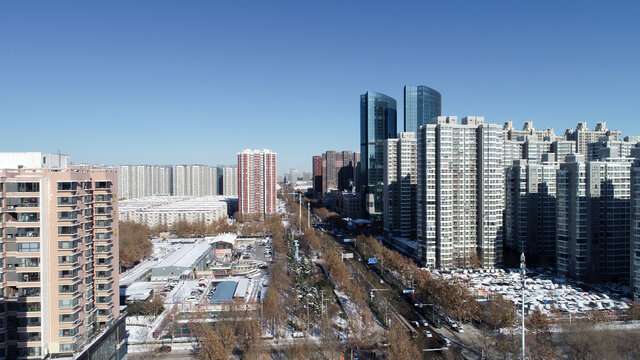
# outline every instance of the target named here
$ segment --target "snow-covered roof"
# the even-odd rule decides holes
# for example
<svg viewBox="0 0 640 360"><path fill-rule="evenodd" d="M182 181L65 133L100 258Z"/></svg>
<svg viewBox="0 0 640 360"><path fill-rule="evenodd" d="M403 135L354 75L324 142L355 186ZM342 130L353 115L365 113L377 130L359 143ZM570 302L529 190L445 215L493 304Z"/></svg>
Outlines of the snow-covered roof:
<svg viewBox="0 0 640 360"><path fill-rule="evenodd" d="M207 212L219 209L223 207L226 209L227 201L231 200L231 197L221 196L150 196L140 198L121 200L118 204L118 209L119 213L131 212L131 211L148 213L155 212L169 213L176 212Z"/></svg>
<svg viewBox="0 0 640 360"><path fill-rule="evenodd" d="M239 297L244 298L247 292L249 281L248 279L240 279L235 290L234 297Z"/></svg>
<svg viewBox="0 0 640 360"><path fill-rule="evenodd" d="M224 233L218 235L214 237L207 237L206 236L205 241L211 244L219 242L224 242L234 245L237 238L237 234L228 233Z"/></svg>
<svg viewBox="0 0 640 360"><path fill-rule="evenodd" d="M158 263L154 268L175 267L184 267L189 268L193 267L200 258L203 255L211 249L211 245L204 243L185 245L179 248L165 259Z"/></svg>
<svg viewBox="0 0 640 360"><path fill-rule="evenodd" d="M120 287L120 296L126 296L127 301L143 301L149 298L153 290L153 289L148 282L135 282L125 287Z"/></svg>

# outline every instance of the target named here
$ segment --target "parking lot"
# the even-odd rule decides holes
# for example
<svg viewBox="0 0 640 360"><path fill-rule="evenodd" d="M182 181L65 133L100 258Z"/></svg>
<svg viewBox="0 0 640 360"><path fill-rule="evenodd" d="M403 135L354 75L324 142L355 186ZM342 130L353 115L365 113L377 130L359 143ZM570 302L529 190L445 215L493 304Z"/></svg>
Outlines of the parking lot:
<svg viewBox="0 0 640 360"><path fill-rule="evenodd" d="M566 279L555 277L550 272L533 270L527 276L525 290L525 313L537 310L551 317L576 316L582 316L591 311L604 311L613 316L629 308L627 302L616 294L604 291L586 291ZM521 309L522 303L522 279L520 273L517 269L503 269L479 270L466 269L464 270L440 271L432 271L432 275L441 276L446 279L455 278L467 284L476 298L480 301L488 299L497 294L514 303L517 309Z"/></svg>

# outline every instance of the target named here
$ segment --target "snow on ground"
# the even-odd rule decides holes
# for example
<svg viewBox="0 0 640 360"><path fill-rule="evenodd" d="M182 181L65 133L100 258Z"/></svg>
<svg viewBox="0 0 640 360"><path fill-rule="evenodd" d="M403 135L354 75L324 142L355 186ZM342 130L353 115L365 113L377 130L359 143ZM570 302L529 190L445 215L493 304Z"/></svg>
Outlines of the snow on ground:
<svg viewBox="0 0 640 360"><path fill-rule="evenodd" d="M347 317L358 327L362 329L366 329L366 332L371 335L383 330L381 326L375 321L375 326L371 327L366 327L362 319L361 313L361 309L357 308L345 293L334 289L334 292L341 304L346 313ZM363 311L369 311L368 308Z"/></svg>
<svg viewBox="0 0 640 360"><path fill-rule="evenodd" d="M159 324L166 315L166 312L161 315L156 317L154 316L128 316L126 319L126 327L129 334L128 342L133 343L139 343L153 340L153 331Z"/></svg>

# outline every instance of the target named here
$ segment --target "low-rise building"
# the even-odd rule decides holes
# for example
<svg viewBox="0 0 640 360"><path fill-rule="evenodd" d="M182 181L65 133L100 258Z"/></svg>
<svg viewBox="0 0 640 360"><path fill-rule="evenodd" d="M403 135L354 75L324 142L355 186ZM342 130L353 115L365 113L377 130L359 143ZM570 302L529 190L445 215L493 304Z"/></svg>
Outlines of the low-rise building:
<svg viewBox="0 0 640 360"><path fill-rule="evenodd" d="M132 221L152 227L160 225L172 226L174 222L180 221L197 222L203 222L208 224L227 217L228 213L227 202L231 199L221 196L206 196L202 197L178 196L154 196L142 198L125 200L120 201L119 214L120 221Z"/></svg>
<svg viewBox="0 0 640 360"><path fill-rule="evenodd" d="M179 248L176 251L153 267L151 273L151 281L164 281L174 279L189 278L193 271L201 271L207 269L214 255L213 247L207 243L198 243L200 244L186 245Z"/></svg>

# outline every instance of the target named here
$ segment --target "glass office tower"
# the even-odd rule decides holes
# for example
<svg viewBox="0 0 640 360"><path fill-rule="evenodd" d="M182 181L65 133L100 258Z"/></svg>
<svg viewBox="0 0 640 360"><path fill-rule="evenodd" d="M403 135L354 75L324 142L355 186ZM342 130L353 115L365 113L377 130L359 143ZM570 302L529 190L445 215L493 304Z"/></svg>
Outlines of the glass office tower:
<svg viewBox="0 0 640 360"><path fill-rule="evenodd" d="M404 132L416 132L420 126L430 123L431 119L441 115L441 94L435 90L423 85L419 86L404 86Z"/></svg>
<svg viewBox="0 0 640 360"><path fill-rule="evenodd" d="M395 137L397 133L397 103L395 99L381 93L367 92L361 96L361 128L360 132L361 138L361 197L363 204L363 212L373 220L381 220L383 205L382 194L383 190L384 160L384 144L386 139Z"/></svg>

